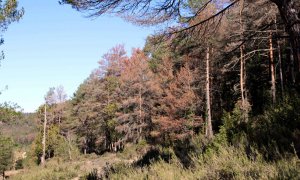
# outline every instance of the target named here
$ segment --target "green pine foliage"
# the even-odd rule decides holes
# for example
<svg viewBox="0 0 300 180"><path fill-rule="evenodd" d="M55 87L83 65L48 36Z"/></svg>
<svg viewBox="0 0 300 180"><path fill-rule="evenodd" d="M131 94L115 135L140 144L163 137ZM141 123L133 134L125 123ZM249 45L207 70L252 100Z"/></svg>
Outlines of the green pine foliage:
<svg viewBox="0 0 300 180"><path fill-rule="evenodd" d="M55 125L51 125L48 129L46 135L46 159L52 158L55 157L60 157L66 160L70 159L69 158L69 151L71 150L74 155L77 155L76 151L77 151L73 144L70 145L65 138L61 135L60 134L59 127ZM42 132L40 132L33 143L31 148L33 152L33 156L32 157L37 164L41 163L40 162L40 158L42 155Z"/></svg>
<svg viewBox="0 0 300 180"><path fill-rule="evenodd" d="M14 145L11 139L0 134L0 173L4 175L4 171L10 169L12 165L13 161L13 149Z"/></svg>
<svg viewBox="0 0 300 180"><path fill-rule="evenodd" d="M9 102L5 102L0 104L0 122L7 123L14 123L14 121L20 120L22 116L22 112L20 106L17 105L17 104Z"/></svg>

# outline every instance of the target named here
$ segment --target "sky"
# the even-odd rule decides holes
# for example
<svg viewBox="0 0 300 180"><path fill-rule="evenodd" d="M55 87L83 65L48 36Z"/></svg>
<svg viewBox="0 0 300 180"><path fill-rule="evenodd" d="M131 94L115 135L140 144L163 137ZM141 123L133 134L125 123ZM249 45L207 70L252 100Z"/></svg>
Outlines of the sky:
<svg viewBox="0 0 300 180"><path fill-rule="evenodd" d="M0 90L4 89L7 85L8 89L3 91L0 97L0 103L7 101L16 103L24 109L24 112L34 112L44 101L44 96L50 87L56 87L63 84L65 90L70 98L81 83L88 77L92 70L98 67L98 62L105 53L111 48L118 44L124 44L127 51L131 52L131 48L138 47L142 48L148 35L153 34L154 28L135 26L119 18L108 15L96 18L87 18L81 13L76 11L67 5L59 5L57 0L48 1L24 0L19 0L19 5L25 9L25 15L18 23L14 23L9 26L7 31L3 33L4 43L0 48L5 54L5 59L1 61L0 74Z"/></svg>

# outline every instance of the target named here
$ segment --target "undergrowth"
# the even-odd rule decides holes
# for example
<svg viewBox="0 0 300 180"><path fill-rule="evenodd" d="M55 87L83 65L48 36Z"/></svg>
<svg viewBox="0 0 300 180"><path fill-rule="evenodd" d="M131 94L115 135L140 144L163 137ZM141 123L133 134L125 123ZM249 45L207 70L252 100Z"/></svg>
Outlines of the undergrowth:
<svg viewBox="0 0 300 180"><path fill-rule="evenodd" d="M254 157L249 157L244 150L231 146L223 146L218 148L218 150L210 150L201 155L195 155L191 157L193 165L192 167L186 168L181 164L179 160L175 157L169 162L162 160L155 162L148 166L140 167L136 167L120 166L109 174L109 179L300 179L299 159L295 156L289 159L284 159L274 162L267 162L258 154Z"/></svg>

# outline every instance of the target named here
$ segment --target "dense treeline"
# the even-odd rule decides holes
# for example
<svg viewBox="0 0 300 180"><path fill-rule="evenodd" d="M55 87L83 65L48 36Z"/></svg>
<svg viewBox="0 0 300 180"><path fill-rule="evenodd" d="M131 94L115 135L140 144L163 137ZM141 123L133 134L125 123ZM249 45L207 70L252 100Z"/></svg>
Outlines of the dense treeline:
<svg viewBox="0 0 300 180"><path fill-rule="evenodd" d="M254 0L229 1L229 5L211 1L178 1L177 6L167 1L157 8L151 1L136 1L132 4L126 1L118 0L113 4L108 1L67 1L63 3L69 3L80 10L100 10L92 14L96 16L107 11L126 12L132 8L132 12L125 15L128 20L144 25L161 23L173 18L179 17L177 26L148 37L144 49L134 49L129 53L125 51L124 45L117 45L102 56L99 65L79 87L71 99L67 100L63 87L50 88L45 97L45 104L41 105L37 111L36 116L40 124L39 133L32 144L30 157L35 163L45 165L45 160L55 157L61 157L71 160L80 153L101 155L107 152L126 152L133 145L149 147L143 158L133 164L139 167L151 164L151 159L162 159L143 169L136 169L132 167L112 167L106 175L111 178L135 178L164 177L168 171L176 177L191 179L202 177L209 179L230 179L299 178L300 173L296 166L300 152L300 95L299 48L299 16L287 19L287 15L282 8L286 6L299 12L300 6L298 2L292 1ZM145 16L135 19L137 12L144 12ZM193 17L183 16L179 13L193 14ZM97 8L91 8L96 2Z"/></svg>
<svg viewBox="0 0 300 180"><path fill-rule="evenodd" d="M73 142L78 146L82 153L94 153L101 154L107 151L117 152L123 150L126 143L136 143L143 141L155 146L172 147L179 150L192 148L192 139L203 133L210 141L217 132L226 132L227 142L234 145L243 144L249 148L254 147L268 159L275 159L285 153L299 152L299 118L297 112L299 101L299 73L292 46L281 15L276 6L269 1L261 0L253 2L246 1L230 9L221 19L208 21L202 25L191 30L187 29L206 19L219 11L219 5L210 3L198 16L190 21L182 20L181 25L187 30L174 33L167 33L157 34L149 37L143 50L139 49L133 49L129 57L125 51L123 45L116 46L103 56L99 63L99 67L82 83L71 100L47 103L48 109L47 115L49 132L55 125L59 130L57 136L61 136L69 140L73 136ZM196 11L201 4L197 0L189 3L190 11ZM45 118L42 109L41 118Z"/></svg>

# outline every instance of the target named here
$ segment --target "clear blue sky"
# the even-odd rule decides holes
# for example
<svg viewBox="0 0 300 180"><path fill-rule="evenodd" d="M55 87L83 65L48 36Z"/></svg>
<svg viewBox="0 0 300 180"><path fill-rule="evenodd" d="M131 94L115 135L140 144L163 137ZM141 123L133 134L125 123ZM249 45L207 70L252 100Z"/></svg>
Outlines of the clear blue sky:
<svg viewBox="0 0 300 180"><path fill-rule="evenodd" d="M24 110L24 112L31 112L35 111L37 107L43 103L43 98L49 87L63 85L68 95L71 96L75 92L77 88L88 76L93 69L97 68L100 57L116 44L125 44L126 49L130 51L132 47L143 47L146 37L155 31L144 27L139 27L126 22L119 18L108 16L91 19L85 18L84 15L65 5L61 7L56 0L47 1L25 0L20 0L20 6L25 7L25 14L19 23L13 23L3 35L5 44L0 47L4 51L6 58L1 62L0 73L0 89L2 89L7 85L9 88L0 95L0 102L9 101L19 104Z"/></svg>

